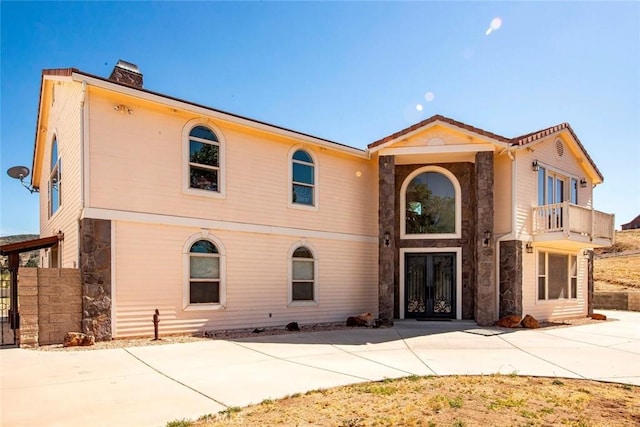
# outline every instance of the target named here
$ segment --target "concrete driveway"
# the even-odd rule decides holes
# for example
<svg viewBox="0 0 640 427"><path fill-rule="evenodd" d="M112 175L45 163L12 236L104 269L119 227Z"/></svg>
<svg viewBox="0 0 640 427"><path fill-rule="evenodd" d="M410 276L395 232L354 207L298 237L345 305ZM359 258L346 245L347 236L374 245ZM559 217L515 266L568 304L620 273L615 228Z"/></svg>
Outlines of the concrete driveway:
<svg viewBox="0 0 640 427"><path fill-rule="evenodd" d="M219 340L118 349L70 352L49 352L21 349L0 349L0 426L162 426L173 419L194 418L233 406L242 406L309 390L411 375L475 375L495 373L591 379L640 385L640 313L604 311L609 321L590 325L538 330L482 328L469 321L443 322L398 321L392 329L360 329L254 337L228 341Z"/></svg>

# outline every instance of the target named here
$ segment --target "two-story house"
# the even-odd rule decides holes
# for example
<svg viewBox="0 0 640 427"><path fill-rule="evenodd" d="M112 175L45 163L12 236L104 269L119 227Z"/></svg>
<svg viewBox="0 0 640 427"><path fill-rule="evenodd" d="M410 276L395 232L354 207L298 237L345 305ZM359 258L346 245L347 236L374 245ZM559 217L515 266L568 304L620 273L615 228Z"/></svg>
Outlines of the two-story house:
<svg viewBox="0 0 640 427"><path fill-rule="evenodd" d="M542 320L588 314L589 293L588 282L589 248L612 244L613 216L592 210L592 189L604 179L568 124L509 139L438 115L373 143L363 150L150 91L142 87L142 75L135 65L120 61L108 80L74 69L43 70L34 150L32 186L40 190L41 237L64 232L64 241L43 253L45 266L80 268L83 276L83 329L101 339L149 334L151 313L159 308L164 332L190 332L210 330L340 321L366 310L385 320L412 318L475 319L481 326L493 323L500 315L529 313Z"/></svg>

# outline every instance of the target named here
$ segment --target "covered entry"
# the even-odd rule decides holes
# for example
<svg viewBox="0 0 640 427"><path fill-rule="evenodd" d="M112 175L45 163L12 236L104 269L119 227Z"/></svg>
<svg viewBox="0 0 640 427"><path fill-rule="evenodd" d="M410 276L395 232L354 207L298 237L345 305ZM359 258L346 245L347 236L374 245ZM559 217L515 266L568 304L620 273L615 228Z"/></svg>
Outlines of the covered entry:
<svg viewBox="0 0 640 427"><path fill-rule="evenodd" d="M400 299L400 318L431 319L461 319L461 282L459 263L461 248L415 248L403 248L400 255L401 268Z"/></svg>

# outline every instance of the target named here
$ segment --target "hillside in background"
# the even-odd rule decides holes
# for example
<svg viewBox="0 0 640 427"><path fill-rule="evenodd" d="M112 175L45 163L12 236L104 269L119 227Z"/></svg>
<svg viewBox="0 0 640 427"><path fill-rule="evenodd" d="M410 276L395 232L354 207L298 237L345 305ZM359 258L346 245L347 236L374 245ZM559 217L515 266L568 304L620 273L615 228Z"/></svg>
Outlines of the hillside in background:
<svg viewBox="0 0 640 427"><path fill-rule="evenodd" d="M604 248L595 249L594 273L595 289L599 291L629 291L633 290L640 291L640 230L634 230L616 231L615 238L615 244L610 247Z"/></svg>
<svg viewBox="0 0 640 427"><path fill-rule="evenodd" d="M39 258L39 250L34 251L26 252L20 255L21 262L20 265L25 266L38 267L40 259ZM23 241L35 239L39 238L39 235L35 234L24 234L20 235L16 235L0 237L0 245L15 243ZM0 256L0 265L5 266L8 261L6 257Z"/></svg>

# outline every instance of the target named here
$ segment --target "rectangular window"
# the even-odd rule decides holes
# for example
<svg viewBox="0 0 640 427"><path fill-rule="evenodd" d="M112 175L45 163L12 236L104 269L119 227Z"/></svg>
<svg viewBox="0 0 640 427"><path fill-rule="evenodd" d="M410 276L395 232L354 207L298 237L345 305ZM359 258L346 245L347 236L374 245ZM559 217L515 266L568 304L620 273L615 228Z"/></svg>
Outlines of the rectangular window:
<svg viewBox="0 0 640 427"><path fill-rule="evenodd" d="M292 262L292 301L310 301L314 300L314 264L313 259L303 260L294 259Z"/></svg>
<svg viewBox="0 0 640 427"><path fill-rule="evenodd" d="M546 172L545 168L541 167L540 166L538 173L538 205L540 206L545 205L545 178Z"/></svg>
<svg viewBox="0 0 640 427"><path fill-rule="evenodd" d="M546 300L573 299L577 298L577 257L572 255L552 253L540 251L538 254L538 300Z"/></svg>
<svg viewBox="0 0 640 427"><path fill-rule="evenodd" d="M578 192L578 180L574 178L571 178L571 194L570 203L577 205L578 203L577 190Z"/></svg>
<svg viewBox="0 0 640 427"><path fill-rule="evenodd" d="M201 256L191 255L189 260L190 268L190 304L215 303L220 303L220 272L219 265L220 259L216 256Z"/></svg>

